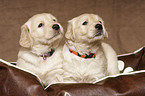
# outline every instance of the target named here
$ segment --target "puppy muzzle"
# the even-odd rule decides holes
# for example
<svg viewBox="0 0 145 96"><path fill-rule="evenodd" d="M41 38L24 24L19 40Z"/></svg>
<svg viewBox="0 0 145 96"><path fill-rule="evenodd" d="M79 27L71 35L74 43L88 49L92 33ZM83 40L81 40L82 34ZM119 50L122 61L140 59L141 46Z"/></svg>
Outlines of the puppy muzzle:
<svg viewBox="0 0 145 96"><path fill-rule="evenodd" d="M100 36L105 34L102 33L104 32L99 30L95 35L96 36Z"/></svg>
<svg viewBox="0 0 145 96"><path fill-rule="evenodd" d="M103 26L100 24L96 24L95 26L96 32L95 36L99 36L103 35Z"/></svg>
<svg viewBox="0 0 145 96"><path fill-rule="evenodd" d="M96 24L95 27L97 30L102 30L103 28L104 27L100 24Z"/></svg>
<svg viewBox="0 0 145 96"><path fill-rule="evenodd" d="M61 34L63 31L63 30L60 24L54 24L52 27L52 28L55 32L55 35Z"/></svg>
<svg viewBox="0 0 145 96"><path fill-rule="evenodd" d="M55 30L59 30L60 28L61 27L57 24L55 24L51 27Z"/></svg>

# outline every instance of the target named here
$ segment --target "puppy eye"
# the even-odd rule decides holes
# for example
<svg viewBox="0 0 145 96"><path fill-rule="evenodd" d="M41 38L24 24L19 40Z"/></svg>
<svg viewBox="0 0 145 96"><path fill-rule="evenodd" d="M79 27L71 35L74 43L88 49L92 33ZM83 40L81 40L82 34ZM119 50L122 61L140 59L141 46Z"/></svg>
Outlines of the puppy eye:
<svg viewBox="0 0 145 96"><path fill-rule="evenodd" d="M43 26L45 24L41 23L38 25L39 28Z"/></svg>
<svg viewBox="0 0 145 96"><path fill-rule="evenodd" d="M103 23L101 21L98 22Z"/></svg>
<svg viewBox="0 0 145 96"><path fill-rule="evenodd" d="M56 19L53 19L53 21L56 21Z"/></svg>
<svg viewBox="0 0 145 96"><path fill-rule="evenodd" d="M82 25L87 25L88 23L86 20L85 23L84 21Z"/></svg>

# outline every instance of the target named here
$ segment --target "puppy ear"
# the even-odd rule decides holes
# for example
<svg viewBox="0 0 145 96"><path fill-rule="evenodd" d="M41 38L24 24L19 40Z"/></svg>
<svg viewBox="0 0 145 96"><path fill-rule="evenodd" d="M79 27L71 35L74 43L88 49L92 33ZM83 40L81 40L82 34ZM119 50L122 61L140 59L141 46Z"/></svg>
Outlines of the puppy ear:
<svg viewBox="0 0 145 96"><path fill-rule="evenodd" d="M103 30L105 33L104 34L104 38L108 38L108 32L106 30L104 23L104 21L100 18L103 26Z"/></svg>
<svg viewBox="0 0 145 96"><path fill-rule="evenodd" d="M21 28L21 32L20 41L19 42L22 47L29 48L32 46L33 42L32 37L30 35L30 31L27 24L24 24Z"/></svg>
<svg viewBox="0 0 145 96"><path fill-rule="evenodd" d="M109 32L105 31L105 38L108 38L108 33Z"/></svg>
<svg viewBox="0 0 145 96"><path fill-rule="evenodd" d="M108 33L105 28L104 26L104 33L105 31L104 37L107 38L108 38Z"/></svg>
<svg viewBox="0 0 145 96"><path fill-rule="evenodd" d="M72 40L74 41L73 32L73 25L72 20L70 21L68 21L67 32L66 30L65 36L67 39Z"/></svg>

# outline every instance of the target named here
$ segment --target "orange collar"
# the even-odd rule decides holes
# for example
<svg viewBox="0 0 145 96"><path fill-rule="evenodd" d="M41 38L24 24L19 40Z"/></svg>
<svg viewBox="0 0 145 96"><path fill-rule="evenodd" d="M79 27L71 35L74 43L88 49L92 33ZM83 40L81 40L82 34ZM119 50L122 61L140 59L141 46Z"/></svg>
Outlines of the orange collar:
<svg viewBox="0 0 145 96"><path fill-rule="evenodd" d="M86 58L84 59L91 58L95 58L96 57L94 53L89 53L89 55L85 54L87 55L80 55L79 53L69 49L70 53L72 53L82 58Z"/></svg>

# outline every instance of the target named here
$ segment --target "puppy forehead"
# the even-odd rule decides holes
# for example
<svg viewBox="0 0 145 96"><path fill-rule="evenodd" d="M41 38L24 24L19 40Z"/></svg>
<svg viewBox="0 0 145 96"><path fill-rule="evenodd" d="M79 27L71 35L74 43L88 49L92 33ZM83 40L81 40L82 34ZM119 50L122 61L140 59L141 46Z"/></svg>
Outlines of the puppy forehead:
<svg viewBox="0 0 145 96"><path fill-rule="evenodd" d="M91 21L97 21L101 20L102 22L102 20L98 15L92 14L83 14L79 16L74 18L71 20L69 21L74 22L78 22Z"/></svg>
<svg viewBox="0 0 145 96"><path fill-rule="evenodd" d="M80 16L81 18L92 19L99 19L101 18L97 15L93 14L84 14Z"/></svg>
<svg viewBox="0 0 145 96"><path fill-rule="evenodd" d="M31 23L42 21L53 21L51 20L56 19L53 15L46 13L41 13L43 14L38 14L31 17L28 21L29 22L33 22Z"/></svg>

